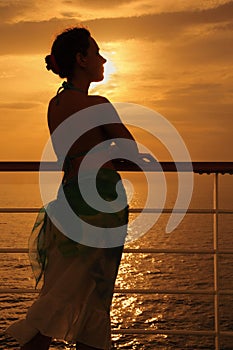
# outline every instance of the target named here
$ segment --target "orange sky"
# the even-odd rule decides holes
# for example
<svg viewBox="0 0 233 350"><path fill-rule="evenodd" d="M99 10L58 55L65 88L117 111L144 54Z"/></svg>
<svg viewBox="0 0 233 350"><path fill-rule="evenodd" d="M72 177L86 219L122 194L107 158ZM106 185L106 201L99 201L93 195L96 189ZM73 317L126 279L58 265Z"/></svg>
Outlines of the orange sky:
<svg viewBox="0 0 233 350"><path fill-rule="evenodd" d="M193 161L232 161L233 63L233 1L209 0L202 1L198 0L136 0L132 1L116 0L112 1L98 0L54 0L48 1L42 0L0 1L1 34L0 59L1 70L0 76L1 142L1 160L40 160L42 149L48 137L46 121L47 104L61 83L60 79L45 69L44 56L49 53L51 44L55 35L67 27L82 23L88 27L97 41L102 51L115 67L115 71L108 81L93 88L91 92L102 94L114 102L133 102L153 109L159 112L175 126L182 136L189 150ZM147 147L152 145L156 157L160 160L168 160L167 153L152 138L147 138Z"/></svg>

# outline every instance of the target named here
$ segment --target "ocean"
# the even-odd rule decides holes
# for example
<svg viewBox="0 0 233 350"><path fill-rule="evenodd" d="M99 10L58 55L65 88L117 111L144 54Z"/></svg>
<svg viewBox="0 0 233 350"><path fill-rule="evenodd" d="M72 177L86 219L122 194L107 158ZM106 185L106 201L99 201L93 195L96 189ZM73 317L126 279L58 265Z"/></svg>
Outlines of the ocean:
<svg viewBox="0 0 233 350"><path fill-rule="evenodd" d="M169 330L174 329L184 331L193 330L214 331L214 310L213 295L197 294L186 295L182 294L157 293L151 294L115 293L112 305L111 316L113 330L133 328L143 330ZM213 275L213 256L209 254L142 253L124 253L122 259L116 283L116 287L121 289L144 288L172 290L177 289L212 289L214 284ZM171 233L166 233L165 228L170 214L162 214L150 230L141 237L127 245L126 248L187 249L213 249L213 214L186 214L179 226ZM112 349L182 350L215 349L214 336L157 334L114 334L112 338ZM10 174L11 177L1 174L1 207L41 207L41 201L36 174ZM0 238L0 244L2 248L26 248L28 238L36 217L36 213L0 213L0 220L1 233ZM1 288L34 288L35 284L27 254L21 253L2 253L0 266ZM16 320L24 316L28 308L36 298L36 294L6 294L0 293L1 318L0 323L0 349L18 349L17 343L3 333L6 327ZM190 209L212 209L213 183L213 175L195 175L195 184ZM220 290L233 289L233 254L219 255L219 280ZM233 223L233 214L219 214L219 249L233 249L232 231ZM232 295L220 295L220 331L233 331L233 300ZM233 179L231 175L224 175L219 178L220 196L219 200L221 209L232 209ZM141 174L134 174L132 181L135 187L135 192L129 207L141 207L145 205L146 191L146 185L145 180ZM165 208L172 208L176 197L177 181L174 175L167 175L168 190ZM233 350L233 337L220 337L220 350ZM74 345L62 341L54 340L50 349L75 349ZM133 220L137 214L132 213L129 220Z"/></svg>

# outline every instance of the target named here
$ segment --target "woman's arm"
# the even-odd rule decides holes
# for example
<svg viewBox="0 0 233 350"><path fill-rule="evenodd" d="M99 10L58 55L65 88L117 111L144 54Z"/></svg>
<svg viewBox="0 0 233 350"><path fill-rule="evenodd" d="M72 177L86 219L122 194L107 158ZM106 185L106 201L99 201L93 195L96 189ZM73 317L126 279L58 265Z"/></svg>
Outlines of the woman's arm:
<svg viewBox="0 0 233 350"><path fill-rule="evenodd" d="M138 156L139 152L136 142L133 136L130 132L122 122L116 110L112 104L104 97L101 97L101 98L103 102L101 103L109 103L108 108L110 105L111 120L113 120L114 121L108 124L103 124L101 127L107 139L116 139L115 143L119 150L119 152L122 147L121 142L117 142L117 139L120 138L127 139L132 141L134 142L127 143L127 151L134 156Z"/></svg>

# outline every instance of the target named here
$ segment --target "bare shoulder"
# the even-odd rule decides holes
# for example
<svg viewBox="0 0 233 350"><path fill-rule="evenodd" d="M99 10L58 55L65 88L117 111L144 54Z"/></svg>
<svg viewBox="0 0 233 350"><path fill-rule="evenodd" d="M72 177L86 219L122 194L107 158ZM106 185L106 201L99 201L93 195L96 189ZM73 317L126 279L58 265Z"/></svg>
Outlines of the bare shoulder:
<svg viewBox="0 0 233 350"><path fill-rule="evenodd" d="M61 109L63 106L63 104L66 109L72 108L70 109L77 109L77 110L85 108L89 106L99 104L106 103L110 103L110 102L106 97L98 95L89 95L81 98L77 98L75 93L73 94L69 94L69 96L65 96L62 91L59 95L60 96L55 96L50 100L49 105L49 109L55 107L57 111L57 108L58 104ZM59 99L59 104L58 102Z"/></svg>
<svg viewBox="0 0 233 350"><path fill-rule="evenodd" d="M57 96L55 96L51 98L48 104L48 105L49 110L52 106L57 105Z"/></svg>
<svg viewBox="0 0 233 350"><path fill-rule="evenodd" d="M90 95L88 96L92 104L110 103L110 102L106 97L98 95Z"/></svg>
<svg viewBox="0 0 233 350"><path fill-rule="evenodd" d="M49 102L48 107L48 112L47 117L50 130L54 130L58 125L71 115L79 111L95 105L97 105L109 102L108 99L102 96L92 95L87 95L79 94L75 91L62 91L58 96L54 96Z"/></svg>

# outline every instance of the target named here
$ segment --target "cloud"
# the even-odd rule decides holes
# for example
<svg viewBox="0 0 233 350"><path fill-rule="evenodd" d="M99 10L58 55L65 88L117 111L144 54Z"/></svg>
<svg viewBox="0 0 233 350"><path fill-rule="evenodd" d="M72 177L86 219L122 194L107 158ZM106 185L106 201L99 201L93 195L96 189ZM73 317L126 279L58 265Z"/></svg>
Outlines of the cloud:
<svg viewBox="0 0 233 350"><path fill-rule="evenodd" d="M114 17L114 18L134 16L140 16L148 14L155 14L181 12L192 12L196 10L211 9L229 2L229 0L195 0L191 1L181 0L160 0L156 1L148 0L111 0L111 3L107 0L101 0L97 1L93 0L50 0L48 5L48 0L5 0L0 3L1 22L36 21L49 21L52 17L63 18L82 18L83 20Z"/></svg>
<svg viewBox="0 0 233 350"><path fill-rule="evenodd" d="M25 13L27 10L34 11L35 7L34 2L32 1L23 0L19 1L13 1L5 0L4 2L0 2L0 9L1 23L4 22L10 22L20 17L25 16Z"/></svg>
<svg viewBox="0 0 233 350"><path fill-rule="evenodd" d="M4 44L0 45L0 54L33 54L45 52L50 50L50 46L52 42L56 35L66 28L76 24L78 22L69 20L63 20L54 18L48 21L32 22L20 22L12 24L4 24L0 25L0 29L1 35L3 39Z"/></svg>
<svg viewBox="0 0 233 350"><path fill-rule="evenodd" d="M64 12L59 13L63 16L61 17L73 19L79 17L77 18L82 18L82 17L81 13L74 12L70 11L62 11Z"/></svg>
<svg viewBox="0 0 233 350"><path fill-rule="evenodd" d="M100 1L92 0L75 0L71 1L63 1L62 4L66 5L67 11L75 12L77 8L79 12L83 13L83 17L85 18L85 16L90 19L100 18L119 17L140 16L148 14L153 14L170 13L188 11L202 10L206 9L215 8L219 6L229 2L229 0L196 0L192 1L180 0L160 0L155 1L149 0L111 0L110 4L108 0L98 0Z"/></svg>
<svg viewBox="0 0 233 350"><path fill-rule="evenodd" d="M223 33L213 33L209 35L200 35L200 37L194 39L189 42L185 43L177 43L176 47L176 51L172 50L173 62L178 64L178 61L188 62L189 66L209 65L209 69L211 69L211 65L218 63L228 63L232 65L233 55L233 49L232 42L233 38L232 34L228 35ZM213 67L214 70L218 67Z"/></svg>
<svg viewBox="0 0 233 350"><path fill-rule="evenodd" d="M233 1L214 8L196 11L186 11L170 13L164 13L149 15L143 15L138 17L118 18L105 18L86 21L81 23L89 27L93 34L100 41L117 41L130 39L134 38L143 40L164 41L178 40L180 35L185 33L192 34L193 27L200 28L200 26L213 25L229 26L233 19ZM76 18L54 18L44 21L23 21L16 23L1 23L0 28L1 34L3 39L0 48L0 54L12 54L17 53L22 54L47 52L50 48L50 44L56 33L60 33L64 28L76 25L81 21Z"/></svg>
<svg viewBox="0 0 233 350"><path fill-rule="evenodd" d="M143 1L139 0L111 0L111 4L108 0L97 0L99 1L93 0L87 0L89 1L83 0L74 0L69 2L65 1L64 3L74 6L83 6L87 8L97 8L95 9L101 8L106 9L107 6L108 8L110 4L111 7L111 9L115 7L119 7L125 4L133 3L133 7L134 6L138 3L140 3Z"/></svg>
<svg viewBox="0 0 233 350"><path fill-rule="evenodd" d="M42 103L34 102L30 102L26 101L24 102L20 101L16 101L14 102L0 102L0 109L6 109L21 110L25 110L32 109L36 107L37 108Z"/></svg>
<svg viewBox="0 0 233 350"><path fill-rule="evenodd" d="M108 40L106 41L125 39L123 40L134 38L149 40L169 40L174 38L181 33L195 26L219 23L232 22L233 18L233 2L229 2L216 8L194 11L190 11L170 12L157 14L138 16L140 17L118 18L109 18L87 21L85 23L92 28L101 40Z"/></svg>

